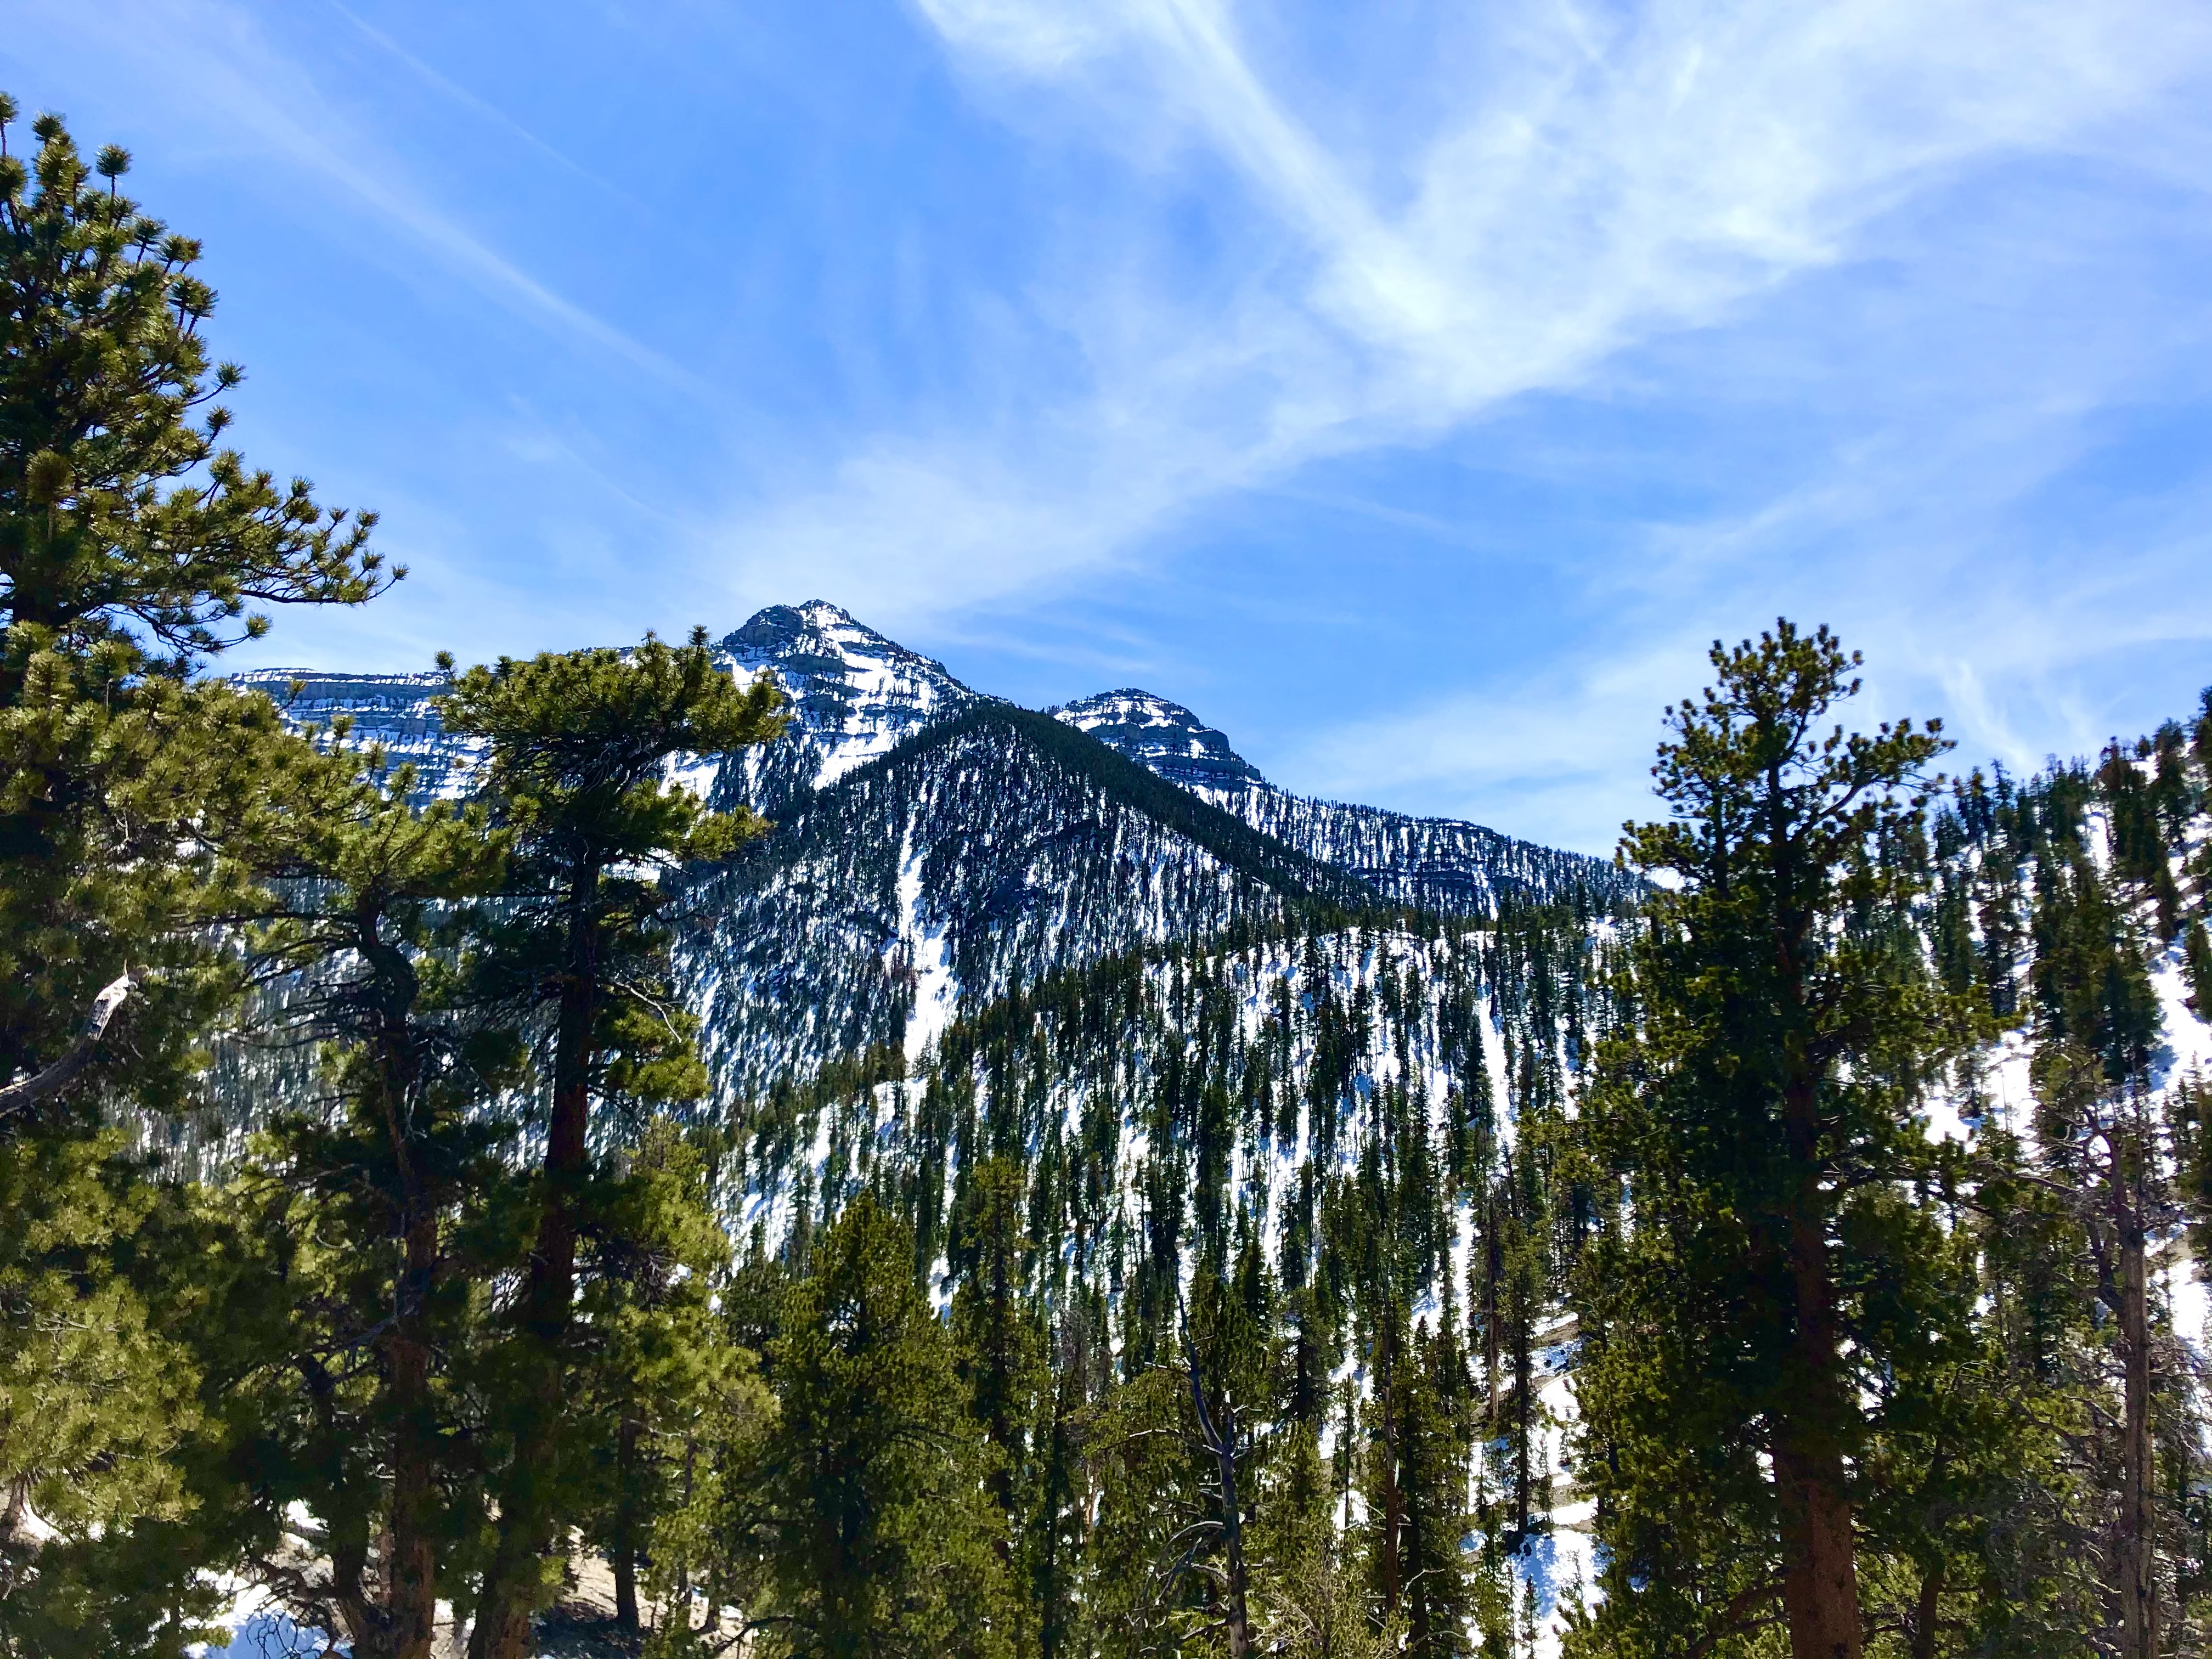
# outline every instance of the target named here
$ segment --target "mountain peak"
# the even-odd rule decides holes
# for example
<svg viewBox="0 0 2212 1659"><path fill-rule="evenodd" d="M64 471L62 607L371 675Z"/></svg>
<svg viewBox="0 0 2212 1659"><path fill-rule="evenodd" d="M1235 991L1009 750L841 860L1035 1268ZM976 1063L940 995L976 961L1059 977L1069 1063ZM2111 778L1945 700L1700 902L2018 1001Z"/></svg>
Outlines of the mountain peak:
<svg viewBox="0 0 2212 1659"><path fill-rule="evenodd" d="M1264 783L1261 775L1232 749L1224 733L1202 723L1188 708L1140 689L1124 688L1085 697L1048 711L1063 722L1084 731L1170 781L1192 788L1237 789Z"/></svg>
<svg viewBox="0 0 2212 1659"><path fill-rule="evenodd" d="M772 605L759 611L720 642L725 648L741 654L748 649L781 653L802 640L824 645L840 639L858 645L898 650L895 644L858 622L848 611L827 601L815 599L799 605Z"/></svg>
<svg viewBox="0 0 2212 1659"><path fill-rule="evenodd" d="M842 607L817 598L799 605L770 605L719 641L737 670L773 673L792 702L795 729L779 749L778 767L790 775L770 781L772 795L794 787L822 787L924 726L982 699L938 662L909 650L860 623Z"/></svg>

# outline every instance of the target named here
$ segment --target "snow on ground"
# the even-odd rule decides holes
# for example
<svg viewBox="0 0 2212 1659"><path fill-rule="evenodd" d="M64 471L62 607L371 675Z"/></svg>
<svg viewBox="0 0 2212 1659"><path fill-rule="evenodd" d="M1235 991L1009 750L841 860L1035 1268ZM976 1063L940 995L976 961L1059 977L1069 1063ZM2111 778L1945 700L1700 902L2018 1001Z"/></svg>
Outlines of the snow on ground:
<svg viewBox="0 0 2212 1659"><path fill-rule="evenodd" d="M807 667L797 672L783 661L746 654L737 659L745 665L768 667L790 697L821 757L813 787L826 787L889 750L969 693L935 662L907 651L860 623L836 606L816 600L796 608L838 665L834 672L824 673L806 657ZM806 692L816 679L833 680L842 688L839 719L820 720L809 707Z"/></svg>
<svg viewBox="0 0 2212 1659"><path fill-rule="evenodd" d="M959 988L951 969L950 947L940 927L927 926L921 912L921 855L909 844L902 849L897 889L901 933L892 950L904 952L914 977L913 1004L905 1030L904 1055L910 1072L949 1024L957 1007Z"/></svg>
<svg viewBox="0 0 2212 1659"><path fill-rule="evenodd" d="M1534 1659L1558 1659L1571 1611L1590 1607L1596 1601L1593 1501L1582 1498L1559 1506L1552 1511L1550 1534L1528 1540L1514 1563L1514 1570L1534 1621Z"/></svg>
<svg viewBox="0 0 2212 1659"><path fill-rule="evenodd" d="M2163 1018L2162 1041L2154 1061L2154 1085L2166 1090L2182 1081L2212 1086L2212 1026L2186 1005L2191 994L2181 941L2178 939L2153 957L2150 975ZM2164 1277L2174 1332L2203 1364L2208 1360L2208 1318L2212 1318L2212 1285L2208 1285L2205 1265L2192 1259L2185 1237L2176 1239ZM2203 844L2207 831L2200 827L2192 836L2184 857Z"/></svg>

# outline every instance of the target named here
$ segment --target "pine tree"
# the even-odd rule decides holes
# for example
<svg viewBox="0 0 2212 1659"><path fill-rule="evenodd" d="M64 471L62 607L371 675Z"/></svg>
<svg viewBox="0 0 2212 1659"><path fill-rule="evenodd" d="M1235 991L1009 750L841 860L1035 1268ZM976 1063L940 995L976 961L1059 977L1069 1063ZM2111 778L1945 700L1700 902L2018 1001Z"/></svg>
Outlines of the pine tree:
<svg viewBox="0 0 2212 1659"><path fill-rule="evenodd" d="M1094 1474L1087 1455L1091 1411L1109 1366L1103 1298L1077 1297L1066 1304L1051 1377L1049 1409L1042 1430L1037 1513L1032 1524L1026 1587L1035 1609L1039 1659L1066 1659L1096 1650L1097 1638L1091 1585Z"/></svg>
<svg viewBox="0 0 2212 1659"><path fill-rule="evenodd" d="M730 1243L710 1206L708 1160L699 1141L665 1116L650 1120L627 1154L592 1227L593 1260L585 1278L578 1315L594 1339L582 1382L587 1433L596 1455L581 1529L610 1564L614 1579L617 1628L633 1641L640 1630L640 1571L663 1524L689 1502L682 1488L687 1464L695 1469L700 1431L711 1419L726 1425L749 1401L755 1354L733 1344L714 1305L714 1288L731 1256Z"/></svg>
<svg viewBox="0 0 2212 1659"><path fill-rule="evenodd" d="M174 850L202 839L206 810L238 807L252 778L234 774L240 739L273 732L263 701L182 681L207 656L268 628L263 604L364 602L388 580L366 540L374 520L318 507L305 480L283 489L216 444L231 416L210 401L240 384L236 365L211 368L201 332L216 296L193 273L200 246L146 216L117 187L131 157L111 145L88 166L58 117L39 117L33 158L0 154L0 565L4 643L0 645L0 1068L38 1073L70 1054L98 990L130 967L171 966L148 957L153 941L204 915L209 895ZM137 1065L106 1074L173 1097L191 1034L205 1028L210 1005L173 987L158 996L168 1007L133 1018ZM0 94L0 146L16 107ZM17 1090L11 1111L47 1097Z"/></svg>
<svg viewBox="0 0 2212 1659"><path fill-rule="evenodd" d="M1797 1659L1838 1659L1863 1650L1853 1474L1877 1428L1867 1379L1884 1361L1863 1304L1872 1262L1860 1221L1872 1204L1914 1192L1930 1153L1913 1108L1960 1016L1929 977L1918 940L1892 927L1923 890L1923 796L1905 794L1943 744L1906 722L1867 735L1820 729L1833 708L1856 691L1856 664L1823 629L1806 636L1784 622L1753 645L1712 649L1717 686L1673 711L1655 774L1674 819L1632 829L1623 849L1633 864L1681 882L1655 896L1634 956L1637 1030L1611 1047L1586 1115L1602 1162L1620 1176L1629 1205L1586 1257L1579 1303L1595 1349L1583 1383L1586 1449L1612 1553L1595 1629L1625 1641L1711 1643L1780 1613ZM1933 1263L1882 1256L1882 1275L1926 1276ZM1715 1525L1685 1528L1680 1510L1689 1492Z"/></svg>
<svg viewBox="0 0 2212 1659"><path fill-rule="evenodd" d="M2032 1071L2037 1095L2036 1132L2045 1178L2073 1208L2098 1317L2121 1381L2118 1430L2118 1509L2113 1519L2110 1586L2119 1610L2117 1650L2129 1659L2151 1659L2160 1650L2163 1593L2157 1546L2154 1258L2156 1242L2176 1218L2167 1179L2172 1132L2150 1086L2149 1064L2160 1018L2139 946L2089 860L2080 859L2039 898L2038 1045Z"/></svg>
<svg viewBox="0 0 2212 1659"><path fill-rule="evenodd" d="M781 728L777 691L765 679L742 689L717 666L701 629L684 647L671 647L650 636L634 653L587 651L477 667L456 680L441 704L448 730L489 740L483 791L499 823L514 836L516 899L508 947L516 994L550 1012L550 1119L528 1275L517 1313L517 1382L498 1503L497 1537L471 1638L471 1659L522 1659L558 1520L579 1235L592 1187L592 1100L611 1096L661 1101L696 1097L706 1087L689 1022L667 1012L665 934L654 925L675 894L656 872L726 855L763 826L747 811L716 815L665 775L672 757L726 752L767 740Z"/></svg>
<svg viewBox="0 0 2212 1659"><path fill-rule="evenodd" d="M1393 1408L1404 1513L1401 1557L1405 1573L1403 1598L1407 1653L1445 1656L1466 1652L1463 1633L1470 1607L1460 1542L1468 1530L1468 1474L1461 1432L1449 1405L1461 1359L1456 1345L1441 1330L1431 1336L1417 1329L1415 1348L1394 1376L1401 1391Z"/></svg>
<svg viewBox="0 0 2212 1659"><path fill-rule="evenodd" d="M1202 1516L1201 1472L1190 1454L1185 1420L1187 1383L1174 1370L1156 1365L1121 1381L1094 1406L1088 1438L1098 1470L1097 1518L1092 1535L1091 1581L1101 1652L1126 1659L1153 1652L1185 1626L1194 1598L1192 1581L1182 1574L1163 1584L1163 1572L1175 1565L1183 1546L1171 1546L1180 1530Z"/></svg>
<svg viewBox="0 0 2212 1659"><path fill-rule="evenodd" d="M2184 939L2185 972L2190 990L2189 1005L2200 1019L2212 1025L2212 938L2201 918L2190 921Z"/></svg>
<svg viewBox="0 0 2212 1659"><path fill-rule="evenodd" d="M725 1522L737 1552L758 1562L747 1618L757 1652L840 1659L878 1656L1000 1656L1012 1652L1003 1522L983 1484L987 1442L964 1407L950 1339L912 1275L912 1239L905 1227L863 1193L815 1244L813 1272L794 1290L767 1360L780 1411L744 1480L732 1484Z"/></svg>
<svg viewBox="0 0 2212 1659"><path fill-rule="evenodd" d="M990 1447L989 1486L1000 1509L1008 1562L1030 1563L1039 1545L1040 1502L1037 1438L1048 1395L1045 1333L1027 1294L1030 1246L1023 1229L1024 1178L1021 1165L1010 1158L993 1158L977 1166L952 1259L961 1275L951 1310L957 1368ZM1026 1652L1035 1645L1026 1629L1018 1644Z"/></svg>
<svg viewBox="0 0 2212 1659"><path fill-rule="evenodd" d="M229 415L209 403L239 383L235 366L211 367L202 332L215 297L191 270L201 251L119 193L131 157L111 145L88 163L58 117L40 116L27 158L7 148L16 105L0 94L0 1641L43 1647L40 1620L62 1620L71 1640L119 1654L176 1647L204 1601L188 1559L149 1557L140 1546L177 1521L183 1499L168 1455L193 1419L191 1366L173 1328L182 1310L149 1306L144 1284L171 1213L108 1117L175 1110L193 1097L199 1043L242 988L234 963L213 947L210 925L255 907L256 838L312 757L264 699L185 678L206 657L267 627L264 605L363 602L391 579L364 542L373 519L322 510L304 480L283 488L217 443Z"/></svg>
<svg viewBox="0 0 2212 1659"><path fill-rule="evenodd" d="M484 1109L521 1078L521 1042L501 1011L471 1008L465 982L468 904L498 888L507 848L479 808L410 807L411 772L371 782L381 757L337 751L285 822L282 914L252 939L254 958L277 995L248 1040L264 1052L309 1049L319 1057L319 1086L275 1103L264 1145L212 1203L213 1260L230 1263L213 1374L234 1378L210 1404L233 1422L257 1472L243 1486L250 1570L311 1626L342 1631L368 1659L428 1659L437 1599L467 1599L447 1577L459 1541L483 1508L454 1399L488 1334L480 1284L519 1265L485 1244L508 1224L510 1127ZM295 1543L286 1512L298 1504L321 1526L328 1572L301 1571L284 1558Z"/></svg>

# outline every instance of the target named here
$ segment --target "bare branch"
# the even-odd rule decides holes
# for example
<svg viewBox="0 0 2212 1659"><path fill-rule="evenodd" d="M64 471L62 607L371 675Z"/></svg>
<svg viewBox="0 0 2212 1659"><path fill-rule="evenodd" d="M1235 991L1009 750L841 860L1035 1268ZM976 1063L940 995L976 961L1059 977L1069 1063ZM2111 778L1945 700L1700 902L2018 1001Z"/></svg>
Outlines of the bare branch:
<svg viewBox="0 0 2212 1659"><path fill-rule="evenodd" d="M39 1072L0 1088L0 1115L37 1104L62 1092L72 1085L90 1063L109 1024L143 977L139 971L127 968L122 975L101 990L76 1041L63 1056Z"/></svg>

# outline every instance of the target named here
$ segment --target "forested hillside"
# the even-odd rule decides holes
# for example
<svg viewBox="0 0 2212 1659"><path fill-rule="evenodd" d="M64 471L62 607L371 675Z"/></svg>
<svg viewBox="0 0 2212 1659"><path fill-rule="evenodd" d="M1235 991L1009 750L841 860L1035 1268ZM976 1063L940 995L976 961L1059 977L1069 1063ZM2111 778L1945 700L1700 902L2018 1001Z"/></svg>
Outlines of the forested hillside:
<svg viewBox="0 0 2212 1659"><path fill-rule="evenodd" d="M1048 711L1279 841L1355 876L1382 905L1456 915L1485 915L1503 898L1549 898L1579 888L1617 903L1632 903L1641 890L1637 879L1601 862L1516 839L1462 820L1416 817L1381 809L1298 796L1274 787L1230 746L1224 733L1202 725L1188 708L1141 690L1127 689L1086 698Z"/></svg>
<svg viewBox="0 0 2212 1659"><path fill-rule="evenodd" d="M1222 1614L1214 1548L1197 1553L1183 1581L1162 1583L1195 1527L1220 1522L1201 1448L1161 1453L1154 1439L1201 1433L1183 1414L1195 1341L1200 1385L1232 1420L1249 1526L1252 1639L1282 1646L1309 1616L1358 1635L1397 1597L1389 1583L1419 1584L1402 1614L1432 1644L1445 1627L1504 1651L1551 1612L1549 1517L1561 1498L1558 1306L1547 1241L1557 1226L1546 1175L1567 1123L1571 1079L1602 1013L1601 963L1587 915L1547 908L1510 911L1492 927L1297 927L1236 946L1187 946L1056 977L949 1024L904 1079L832 1079L810 1094L770 1099L731 1158L757 1274L811 1262L824 1222L863 1194L901 1220L928 1282L988 1345L964 1362L1021 1394L994 1430L1012 1539L1036 1553L1034 1620L1063 1654L1196 1642ZM1394 1411L1430 1412L1432 1464L1408 1474L1393 1466ZM1375 1506L1397 1509L1393 1542L1426 1559L1370 1559Z"/></svg>
<svg viewBox="0 0 2212 1659"><path fill-rule="evenodd" d="M929 729L819 793L790 799L776 834L686 890L685 906L700 921L683 955L717 1076L733 1098L873 1045L908 1050L961 1000L983 1001L1016 984L1146 946L1273 927L1302 910L1345 914L1373 903L1367 890L1337 870L1304 858L1046 717L989 704Z"/></svg>
<svg viewBox="0 0 2212 1659"><path fill-rule="evenodd" d="M1672 1205L1709 1155L1689 1145L1659 1165L1646 1138L1760 1132L1681 1117L1656 1132L1632 1127L1661 1054L1647 921L1620 925L1564 907L1510 907L1482 927L1296 927L1230 947L1193 944L1046 981L949 1025L902 1079L848 1072L770 1100L730 1156L756 1283L807 1269L831 1218L861 1196L896 1219L990 1407L983 1413L1034 1641L1056 1652L1116 1652L1223 1643L1239 1578L1255 1650L1573 1651L1761 1651L1783 1620L1789 1538L1770 1476L1777 1389L1810 1388L1782 1358L1761 1363L1758 1279L1699 1284L1724 1258L1671 1265ZM2024 781L1980 772L1882 824L1833 948L1864 951L1910 1020L1850 1087L1875 1116L1835 1156L1859 1165L1834 1218L1838 1343L1862 1407L1839 1425L1867 1645L1887 1652L2128 1650L2124 1573L2133 1563L2164 1651L2195 1651L2206 1583L2200 1360L2204 1302L2187 1240L2206 1218L2212 952L2204 941L2210 702L2191 722ZM1233 1421L1243 1565L1232 1559L1221 1498L1223 1421Z"/></svg>

